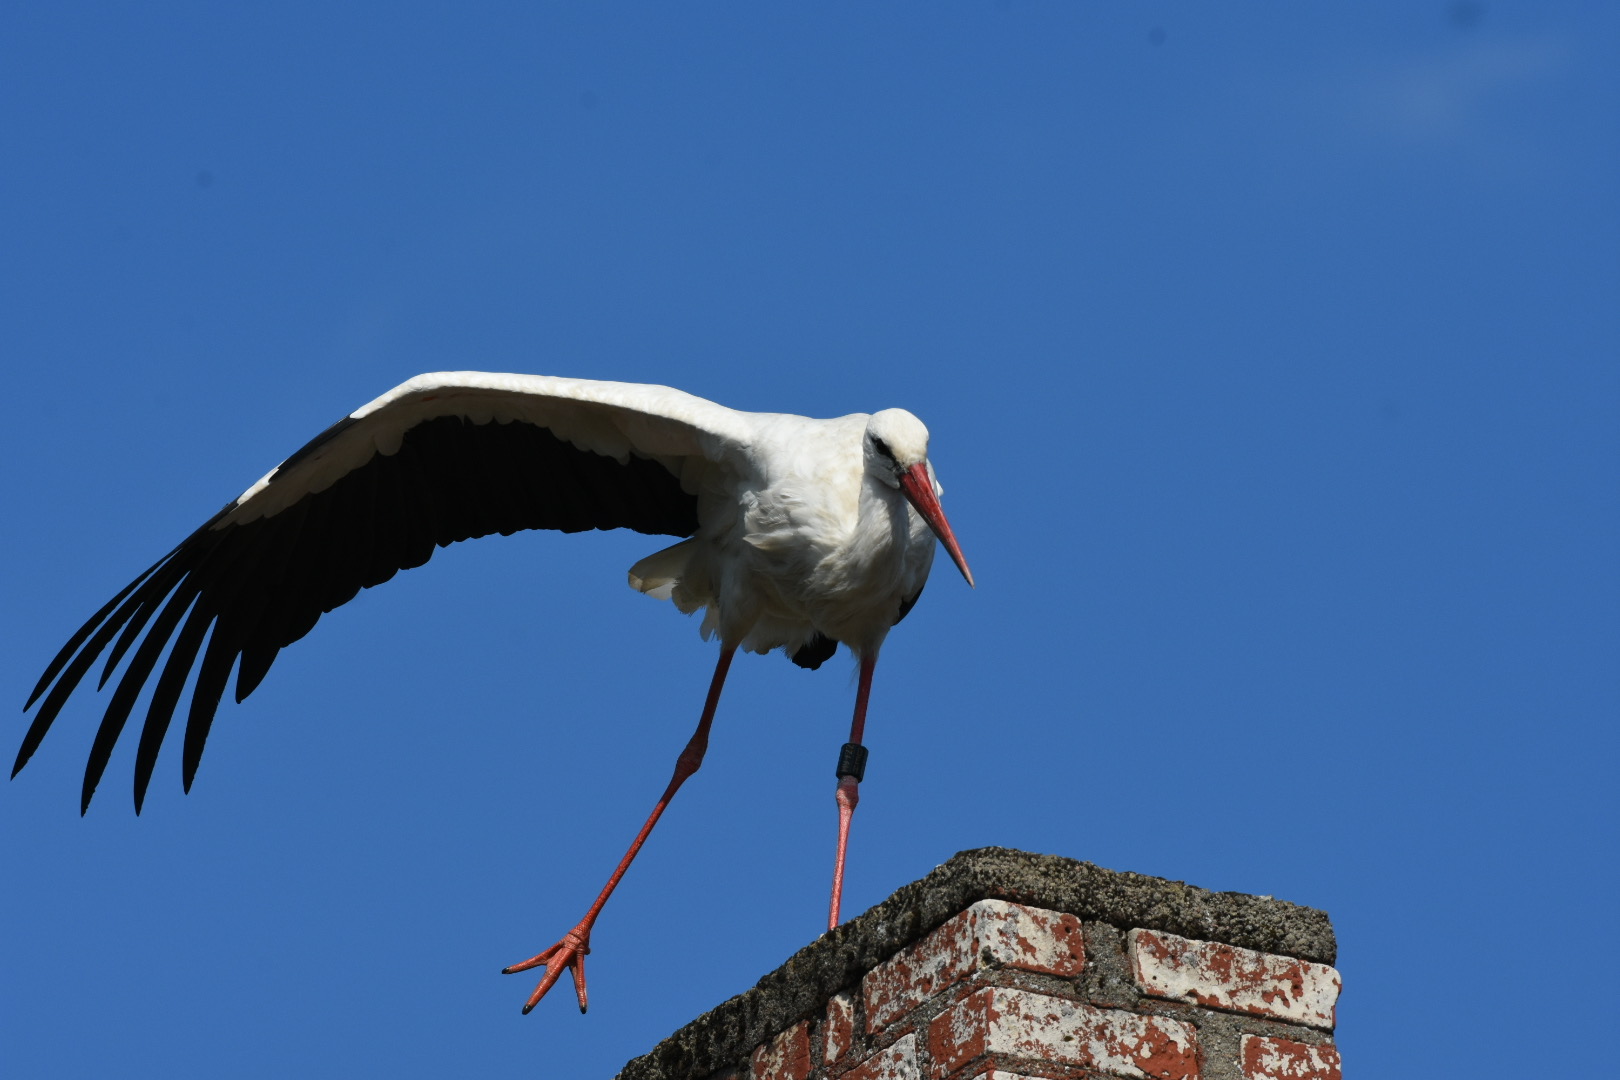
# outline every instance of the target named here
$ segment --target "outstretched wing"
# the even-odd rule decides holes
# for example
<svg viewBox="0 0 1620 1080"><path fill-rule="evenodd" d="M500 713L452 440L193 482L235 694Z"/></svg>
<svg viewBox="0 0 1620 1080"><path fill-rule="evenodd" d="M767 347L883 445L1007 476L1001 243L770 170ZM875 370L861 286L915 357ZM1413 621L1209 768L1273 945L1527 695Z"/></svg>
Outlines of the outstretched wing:
<svg viewBox="0 0 1620 1080"><path fill-rule="evenodd" d="M540 528L567 531L620 528L686 537L698 529L698 494L716 470L735 469L750 431L746 416L668 387L456 371L418 376L351 414L311 441L184 540L89 619L50 663L24 708L41 705L17 755L13 777L35 751L74 688L105 653L100 687L127 657L94 741L85 774L81 810L87 807L132 709L153 673L158 671L137 748L134 805L141 807L159 749L192 671L196 670L184 736L183 779L189 791L220 699L236 667L235 699L240 703L263 679L279 650L307 634L321 616L402 570L426 563L435 547L484 535Z"/></svg>

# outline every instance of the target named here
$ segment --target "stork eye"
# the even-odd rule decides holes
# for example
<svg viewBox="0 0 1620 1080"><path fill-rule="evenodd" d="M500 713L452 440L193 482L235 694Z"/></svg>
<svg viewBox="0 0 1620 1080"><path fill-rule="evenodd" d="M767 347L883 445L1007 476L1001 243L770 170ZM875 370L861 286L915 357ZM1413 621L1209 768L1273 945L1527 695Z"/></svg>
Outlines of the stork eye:
<svg viewBox="0 0 1620 1080"><path fill-rule="evenodd" d="M873 434L870 439L874 449L883 457L892 462L896 460L894 454L886 442Z"/></svg>

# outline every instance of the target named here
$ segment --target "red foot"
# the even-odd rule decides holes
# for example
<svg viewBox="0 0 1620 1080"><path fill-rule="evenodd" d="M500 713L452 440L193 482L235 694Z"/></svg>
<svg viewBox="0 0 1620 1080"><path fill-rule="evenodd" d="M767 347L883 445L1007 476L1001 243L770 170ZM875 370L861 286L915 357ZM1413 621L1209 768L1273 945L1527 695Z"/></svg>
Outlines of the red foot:
<svg viewBox="0 0 1620 1080"><path fill-rule="evenodd" d="M587 990L583 959L589 952L589 927L576 926L557 943L528 960L502 969L503 974L516 973L543 965L547 971L521 1011L526 1016L558 981L565 969L570 970L581 1014L587 1011Z"/></svg>

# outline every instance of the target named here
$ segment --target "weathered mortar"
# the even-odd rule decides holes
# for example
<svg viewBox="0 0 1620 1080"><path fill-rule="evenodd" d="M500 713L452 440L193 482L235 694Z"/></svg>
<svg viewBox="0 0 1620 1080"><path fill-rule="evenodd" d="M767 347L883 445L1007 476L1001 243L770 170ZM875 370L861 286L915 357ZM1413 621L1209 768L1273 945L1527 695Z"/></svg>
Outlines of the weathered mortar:
<svg viewBox="0 0 1620 1080"><path fill-rule="evenodd" d="M922 879L905 886L877 906L812 942L749 990L711 1010L625 1066L617 1080L699 1080L743 1058L756 1045L802 1019L821 1014L829 997L980 899L1002 900L1071 914L1088 923L1159 931L1332 965L1336 959L1336 941L1327 913L1278 900L1237 893L1214 893L1175 881L1100 868L1091 863L1000 848L983 848L960 853Z"/></svg>

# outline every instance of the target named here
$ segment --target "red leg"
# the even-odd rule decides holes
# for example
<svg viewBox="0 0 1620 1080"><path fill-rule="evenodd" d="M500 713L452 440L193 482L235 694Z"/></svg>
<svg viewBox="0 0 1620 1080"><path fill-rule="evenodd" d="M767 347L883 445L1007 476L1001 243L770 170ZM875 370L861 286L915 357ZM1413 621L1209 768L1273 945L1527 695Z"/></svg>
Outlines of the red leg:
<svg viewBox="0 0 1620 1080"><path fill-rule="evenodd" d="M844 774L842 758L836 799L839 810L839 829L829 914L829 930L836 928L839 922L848 837L854 811L859 801L859 772L864 766L864 750L855 774ZM849 743L859 747L864 734L865 719L876 657L875 653L861 656L857 696Z"/></svg>
<svg viewBox="0 0 1620 1080"><path fill-rule="evenodd" d="M706 751L709 733L724 683L736 646L723 646L698 727L677 760L673 777L645 823L584 918L558 942L530 959L503 969L503 974L515 973L545 964L546 972L521 1012L528 1014L560 978L565 969L571 972L581 1013L587 1009L587 993L584 970L584 956L590 952L589 941L594 922L673 797L685 780L699 769Z"/></svg>

